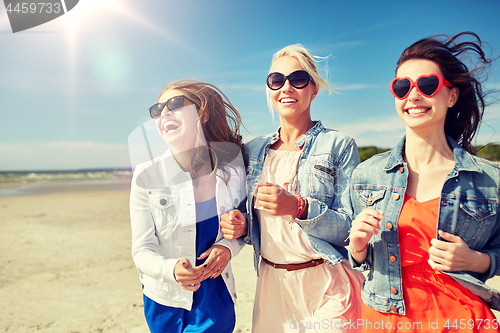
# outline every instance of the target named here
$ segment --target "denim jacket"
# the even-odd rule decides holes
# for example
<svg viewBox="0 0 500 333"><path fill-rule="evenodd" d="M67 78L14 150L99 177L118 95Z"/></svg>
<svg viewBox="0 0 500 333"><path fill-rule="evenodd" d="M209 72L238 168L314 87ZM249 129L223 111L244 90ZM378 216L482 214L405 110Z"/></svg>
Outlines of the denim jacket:
<svg viewBox="0 0 500 333"><path fill-rule="evenodd" d="M163 305L191 310L194 292L183 289L174 279L174 267L181 257L186 257L195 267L196 259L196 207L192 180L189 172L184 172L175 160L170 150L150 162L141 163L136 167L131 185L130 208L132 235L132 252L133 260L140 274L144 294L155 302ZM218 216L237 208L245 209L246 195L243 159L240 153L229 167L230 175L225 175L219 168L216 172L216 200ZM222 245L230 249L232 258L237 255L244 245L243 240L225 240L220 230L214 244ZM221 275L234 302L236 302L235 284L230 261Z"/></svg>
<svg viewBox="0 0 500 333"><path fill-rule="evenodd" d="M320 121L316 121L313 127L295 143L295 146L303 146L298 165L298 192L308 200L308 214L305 220L295 219L295 221L307 235L312 247L318 254L332 265L336 264L347 258L346 241L351 224L352 212L349 191L349 186L351 174L359 162L359 154L354 140L342 132L324 128ZM262 174L265 157L271 146L279 140L279 128L274 134L256 138L246 144L245 160L247 167L247 217L249 232L245 238L245 242L254 246L254 262L257 273L260 257L260 224L252 207L254 196L254 192Z"/></svg>
<svg viewBox="0 0 500 333"><path fill-rule="evenodd" d="M484 284L486 280L500 273L500 239L499 188L500 168L498 164L469 154L449 136L448 142L453 151L456 166L447 176L441 192L437 229L460 236L471 249L488 254L491 258L490 270L483 274L472 272L445 272L482 299L491 307L496 309L500 309L500 294ZM353 174L351 197L355 215L359 214L365 207L386 213L380 223L381 231L370 239L366 261L359 266L350 256L351 265L360 270L370 270L362 289L362 300L368 305L378 311L406 314L402 291L400 256L397 221L402 207L407 186L408 168L402 156L405 138L391 151L377 155L359 165ZM437 240L441 238L436 234Z"/></svg>

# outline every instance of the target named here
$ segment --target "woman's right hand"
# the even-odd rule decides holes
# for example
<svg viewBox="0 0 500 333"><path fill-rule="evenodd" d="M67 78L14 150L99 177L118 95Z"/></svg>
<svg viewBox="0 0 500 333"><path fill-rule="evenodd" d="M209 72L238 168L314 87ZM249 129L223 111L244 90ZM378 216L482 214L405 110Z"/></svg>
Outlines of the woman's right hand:
<svg viewBox="0 0 500 333"><path fill-rule="evenodd" d="M196 291L200 286L200 284L203 279L204 270L205 266L203 265L193 268L189 260L185 258L181 258L175 266L174 271L174 276L176 281L180 284L183 289L190 291Z"/></svg>
<svg viewBox="0 0 500 333"><path fill-rule="evenodd" d="M358 263L363 262L366 258L366 252L365 250L370 240L374 234L376 235L380 229L379 221L384 217L384 213L376 211L375 210L366 208L361 213L357 215L352 224L349 237L350 241L349 246L351 250L351 255Z"/></svg>
<svg viewBox="0 0 500 333"><path fill-rule="evenodd" d="M247 222L245 216L238 210L232 210L231 212L223 214L220 219L220 228L224 238L229 240L233 240L238 238L247 234Z"/></svg>

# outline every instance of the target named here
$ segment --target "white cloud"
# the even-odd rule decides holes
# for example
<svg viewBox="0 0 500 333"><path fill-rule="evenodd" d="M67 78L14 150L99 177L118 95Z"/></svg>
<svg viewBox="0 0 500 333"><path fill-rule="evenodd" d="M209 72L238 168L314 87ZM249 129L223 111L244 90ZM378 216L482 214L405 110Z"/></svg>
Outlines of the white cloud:
<svg viewBox="0 0 500 333"><path fill-rule="evenodd" d="M27 170L67 170L82 169L105 168L117 168L130 167L129 153L127 144L119 144L96 142L76 142L67 141L63 142L32 142L0 143L0 163L2 171Z"/></svg>
<svg viewBox="0 0 500 333"><path fill-rule="evenodd" d="M126 93L149 92L157 92L159 87L147 86L137 86L122 84L113 84L95 79L85 79L79 78L72 82L70 75L66 75L55 73L39 73L15 71L5 71L0 77L0 87L16 92L23 91L30 93L34 92L39 93L58 95L62 92L68 92L69 89L72 95L91 94L107 92Z"/></svg>
<svg viewBox="0 0 500 333"><path fill-rule="evenodd" d="M394 117L389 117L381 119L377 118L366 119L364 122L353 123L344 125L330 126L326 121L324 122L326 127L336 128L348 134L355 139L358 146L374 146L386 148L392 148L401 140L405 133L405 125L398 116Z"/></svg>

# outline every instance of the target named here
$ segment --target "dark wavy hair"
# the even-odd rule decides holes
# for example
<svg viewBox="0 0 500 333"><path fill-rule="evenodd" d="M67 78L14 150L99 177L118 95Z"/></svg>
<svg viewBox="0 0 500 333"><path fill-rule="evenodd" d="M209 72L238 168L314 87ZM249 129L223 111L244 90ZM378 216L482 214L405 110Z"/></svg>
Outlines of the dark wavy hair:
<svg viewBox="0 0 500 333"><path fill-rule="evenodd" d="M480 79L481 75L486 73L486 70L494 59L487 59L483 48L484 42L473 32L463 32L451 37L442 34L422 39L413 44L403 51L397 63L397 69L405 62L412 59L424 59L432 61L439 66L444 77L448 81L459 90L458 99L454 106L448 109L445 121L445 133L459 143L464 149L473 154L475 153L472 142L482 120L484 112L486 95L483 91ZM466 57L475 65L471 71L460 58ZM460 41L467 36L473 41Z"/></svg>
<svg viewBox="0 0 500 333"><path fill-rule="evenodd" d="M196 184L201 169L206 165L207 149L213 173L217 169L222 169L227 178L229 173L226 167L229 164L237 157L240 152L244 154L242 139L239 130L242 124L241 116L235 107L230 103L228 99L216 86L193 79L184 79L179 81L171 82L164 87L159 96L170 90L178 90L196 105L201 125L207 146L203 146L192 149L192 153L191 167L189 171L193 180Z"/></svg>

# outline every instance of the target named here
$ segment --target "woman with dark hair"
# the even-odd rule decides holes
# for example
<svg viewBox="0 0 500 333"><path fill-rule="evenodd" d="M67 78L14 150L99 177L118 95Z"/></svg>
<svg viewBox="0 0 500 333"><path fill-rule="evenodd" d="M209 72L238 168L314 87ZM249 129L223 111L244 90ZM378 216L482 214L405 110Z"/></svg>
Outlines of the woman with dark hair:
<svg viewBox="0 0 500 333"><path fill-rule="evenodd" d="M232 332L235 324L234 303L236 299L234 280L229 262L232 257L238 254L243 245L242 240L225 240L219 230L219 216L233 209L245 209L245 172L241 151L241 137L239 133L241 119L237 111L215 86L193 80L183 80L168 84L160 93L157 103L149 109L160 135L170 148L164 154L151 161L138 165L135 170L131 188L130 208L132 231L132 256L139 272L143 288L145 317L151 332Z"/></svg>
<svg viewBox="0 0 500 333"><path fill-rule="evenodd" d="M500 212L499 194L500 166L473 155L472 141L481 121L485 104L481 84L475 76L492 62L483 53L481 40L476 34L465 32L450 38L442 35L423 39L408 47L402 54L397 64L396 76L390 84L398 114L406 125L406 137L391 151L375 156L358 166L353 174L351 196L356 216L350 232L350 257L352 266L369 271L362 292L363 302L363 331L374 331L374 326L385 332L446 332L450 331L471 332L499 331L499 324L489 307L499 308L499 294L484 284L486 280L500 273ZM479 59L471 71L460 59L461 55L474 55ZM473 41L460 41L470 37Z"/></svg>

